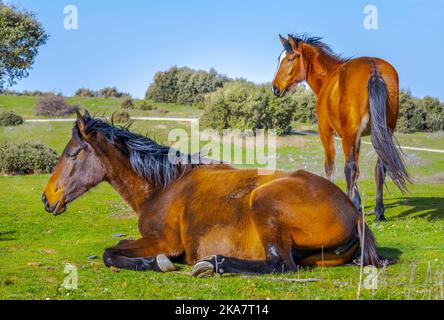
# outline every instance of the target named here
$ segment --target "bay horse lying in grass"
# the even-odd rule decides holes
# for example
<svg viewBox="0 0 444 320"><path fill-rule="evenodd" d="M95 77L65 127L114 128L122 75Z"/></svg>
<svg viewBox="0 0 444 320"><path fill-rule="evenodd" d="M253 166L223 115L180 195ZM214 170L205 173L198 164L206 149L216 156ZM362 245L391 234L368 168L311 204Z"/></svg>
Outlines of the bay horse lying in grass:
<svg viewBox="0 0 444 320"><path fill-rule="evenodd" d="M360 251L360 244L364 246L362 260L364 264L381 265L381 260L377 253L374 236L351 201L336 185L325 179L302 170L291 172L275 172L269 175L258 175L256 170L239 170L225 164L201 164L171 163L168 159L169 147L160 145L148 138L114 126L86 114L78 116L71 139L63 152L42 196L46 210L56 215L63 213L69 203L103 181L109 182L136 213L141 239L121 241L117 246L107 249L103 256L105 265L134 270L174 271L172 260L192 264L198 262L193 269L193 275L201 276L215 273L266 273L296 271L297 265L334 266L351 262Z"/></svg>
<svg viewBox="0 0 444 320"><path fill-rule="evenodd" d="M333 180L335 156L334 136L336 132L341 138L345 160L345 175L347 183L347 193L359 209L361 200L358 189L359 159L361 136L371 134L371 140L378 157L375 170L376 190L376 198L375 217L376 221L384 220L383 188L386 172L401 191L407 192L406 184L410 179L400 152L395 146L393 133L396 127L399 105L399 95L398 74L392 65L380 58L364 57L352 59L345 59L333 53L331 49L317 37L310 37L306 35L296 36L288 35L288 39L279 36L284 49L280 57L276 74L272 83L272 88L275 95L282 96L295 85L303 81L307 82L317 98L317 114L319 134L324 147L325 157L325 172L328 179Z"/></svg>

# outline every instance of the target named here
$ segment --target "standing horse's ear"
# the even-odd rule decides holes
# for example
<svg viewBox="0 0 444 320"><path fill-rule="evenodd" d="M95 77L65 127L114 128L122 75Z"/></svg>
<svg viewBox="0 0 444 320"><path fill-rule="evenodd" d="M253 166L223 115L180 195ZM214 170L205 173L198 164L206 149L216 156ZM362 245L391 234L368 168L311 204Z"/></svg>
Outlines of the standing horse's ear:
<svg viewBox="0 0 444 320"><path fill-rule="evenodd" d="M294 51L299 51L300 47L299 49L299 42L296 38L289 34L288 37L288 42L291 47Z"/></svg>
<svg viewBox="0 0 444 320"><path fill-rule="evenodd" d="M77 116L76 123L79 129L80 133L83 137L86 137L86 125L83 117L79 111L76 111Z"/></svg>
<svg viewBox="0 0 444 320"><path fill-rule="evenodd" d="M290 45L288 40L283 37L283 36L279 34L280 41L284 48L288 53L292 53L292 50L291 45Z"/></svg>

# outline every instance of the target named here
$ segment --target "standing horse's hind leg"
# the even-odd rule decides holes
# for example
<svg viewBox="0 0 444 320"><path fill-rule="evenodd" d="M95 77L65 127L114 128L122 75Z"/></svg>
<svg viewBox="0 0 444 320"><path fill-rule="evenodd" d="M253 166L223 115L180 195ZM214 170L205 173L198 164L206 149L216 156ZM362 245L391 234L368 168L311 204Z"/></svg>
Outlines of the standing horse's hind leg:
<svg viewBox="0 0 444 320"><path fill-rule="evenodd" d="M330 181L334 181L335 171L335 155L336 153L334 141L334 131L330 126L327 121L324 121L328 123L322 123L320 122L318 126L319 130L320 137L324 148L325 160L325 172L326 178L330 180Z"/></svg>
<svg viewBox="0 0 444 320"><path fill-rule="evenodd" d="M385 210L383 200L383 188L386 174L386 170L379 157L375 168L376 195L376 205L374 210L375 216L375 221L386 221L386 219L384 215Z"/></svg>
<svg viewBox="0 0 444 320"><path fill-rule="evenodd" d="M149 270L161 272L165 272L172 271L176 269L174 265L166 255L160 253L154 248L145 247L148 245L146 239L140 239L138 240L126 240L120 241L118 245L114 247L106 249L103 255L104 262L107 267L111 267L111 266L123 269L127 269L137 271L145 271Z"/></svg>
<svg viewBox="0 0 444 320"><path fill-rule="evenodd" d="M360 139L353 138L349 139L343 137L342 141L344 153L346 158L345 166L344 171L346 179L347 185L347 194L352 201L359 210L361 210L361 200L358 188L359 170L359 159Z"/></svg>

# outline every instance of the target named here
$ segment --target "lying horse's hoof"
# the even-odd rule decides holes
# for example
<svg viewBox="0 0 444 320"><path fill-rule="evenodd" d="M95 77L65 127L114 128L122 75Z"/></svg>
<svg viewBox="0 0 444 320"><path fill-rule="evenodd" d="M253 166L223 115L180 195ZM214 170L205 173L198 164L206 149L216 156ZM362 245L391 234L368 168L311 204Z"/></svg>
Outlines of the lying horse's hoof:
<svg viewBox="0 0 444 320"><path fill-rule="evenodd" d="M201 278L206 277L211 277L215 274L215 269L212 263L208 261L201 261L196 263L192 270L192 276L201 277Z"/></svg>
<svg viewBox="0 0 444 320"><path fill-rule="evenodd" d="M167 272L176 270L176 268L169 258L167 256L163 254L159 254L156 258L156 261L159 268L162 272Z"/></svg>

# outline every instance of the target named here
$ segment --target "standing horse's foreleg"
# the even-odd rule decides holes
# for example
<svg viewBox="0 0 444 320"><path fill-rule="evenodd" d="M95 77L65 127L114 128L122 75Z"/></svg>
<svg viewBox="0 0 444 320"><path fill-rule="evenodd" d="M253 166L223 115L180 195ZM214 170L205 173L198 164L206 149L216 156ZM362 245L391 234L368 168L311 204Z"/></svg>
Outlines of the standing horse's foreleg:
<svg viewBox="0 0 444 320"><path fill-rule="evenodd" d="M374 210L375 216L375 220L376 222L381 221L386 221L386 219L384 215L385 210L383 200L383 188L386 175L386 170L381 160L380 161L379 157L375 168L376 195L376 205Z"/></svg>
<svg viewBox="0 0 444 320"><path fill-rule="evenodd" d="M344 153L346 158L344 171L347 184L347 194L352 201L359 210L361 210L361 200L358 187L359 171L359 159L360 139L352 138L353 139L348 139L344 137L342 141Z"/></svg>
<svg viewBox="0 0 444 320"><path fill-rule="evenodd" d="M105 250L103 257L104 262L107 267L115 267L123 269L127 269L137 271L145 271L149 270L163 272L172 271L176 269L174 265L166 255L161 253L162 251L158 250L146 239L141 239L137 240L123 240L116 246Z"/></svg>
<svg viewBox="0 0 444 320"><path fill-rule="evenodd" d="M325 162L325 172L326 178L330 180L330 181L334 181L335 175L335 155L336 153L334 141L334 132L328 123L324 123L320 122L318 126L319 130L320 137L324 148Z"/></svg>

